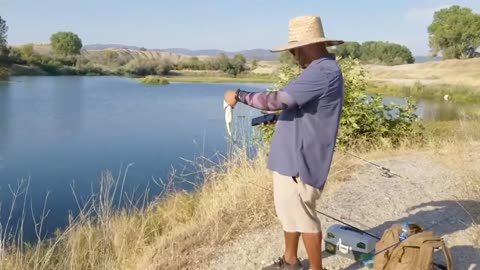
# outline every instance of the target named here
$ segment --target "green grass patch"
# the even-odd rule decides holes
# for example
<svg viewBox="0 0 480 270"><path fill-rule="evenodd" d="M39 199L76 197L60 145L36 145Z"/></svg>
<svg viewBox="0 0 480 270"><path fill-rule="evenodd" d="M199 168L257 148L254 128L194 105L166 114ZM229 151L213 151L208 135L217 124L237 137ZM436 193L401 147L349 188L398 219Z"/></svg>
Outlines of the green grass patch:
<svg viewBox="0 0 480 270"><path fill-rule="evenodd" d="M157 85L167 85L171 82L165 78L158 76L148 76L143 78L137 79L138 81L144 84Z"/></svg>

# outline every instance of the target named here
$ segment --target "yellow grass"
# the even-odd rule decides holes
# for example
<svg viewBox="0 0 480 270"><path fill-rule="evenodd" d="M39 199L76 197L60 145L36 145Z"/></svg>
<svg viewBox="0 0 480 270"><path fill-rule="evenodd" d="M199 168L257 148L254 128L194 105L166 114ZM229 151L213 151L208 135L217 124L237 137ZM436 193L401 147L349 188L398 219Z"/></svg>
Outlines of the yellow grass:
<svg viewBox="0 0 480 270"><path fill-rule="evenodd" d="M199 170L204 174L206 181L205 185L199 186L191 193L181 192L171 193L141 208L137 208L132 205L127 210L117 211L111 207L112 199L109 195L116 185L111 174L105 173L102 178L102 190L92 203L63 233L59 233L56 238L31 247L19 246L11 242L5 244L6 248L1 255L0 269L10 270L41 269L180 269L193 264L197 260L205 260L213 253L214 247L231 239L240 232L269 224L274 220L270 184L270 174L265 167L265 154L260 154L256 160L249 160L243 151L239 151L223 165L216 165L206 160L201 160L196 164L207 164L212 166L199 166ZM98 216L97 220L92 218L92 214Z"/></svg>
<svg viewBox="0 0 480 270"><path fill-rule="evenodd" d="M425 83L437 83L475 86L480 88L480 58L474 58L476 59L449 60L416 64L392 66L366 65L365 67L370 74L373 80L394 80L411 80L413 83L416 80L425 80Z"/></svg>

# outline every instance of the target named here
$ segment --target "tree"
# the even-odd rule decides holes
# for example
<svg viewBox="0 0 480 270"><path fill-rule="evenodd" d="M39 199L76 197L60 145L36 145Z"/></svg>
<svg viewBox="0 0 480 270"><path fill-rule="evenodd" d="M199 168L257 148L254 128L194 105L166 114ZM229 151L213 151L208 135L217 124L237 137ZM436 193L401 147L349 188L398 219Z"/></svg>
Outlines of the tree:
<svg viewBox="0 0 480 270"><path fill-rule="evenodd" d="M469 46L480 46L480 14L476 14L470 9L455 5L448 8L445 8L435 12L432 24L428 27L429 39L429 45L434 56L441 52L444 59L459 58L465 55Z"/></svg>
<svg viewBox="0 0 480 270"><path fill-rule="evenodd" d="M279 62L285 65L295 65L296 63L296 62L292 54L288 51L284 51L279 54L277 58Z"/></svg>
<svg viewBox="0 0 480 270"><path fill-rule="evenodd" d="M4 65L9 63L10 62L9 55L9 49L7 46L7 39L8 25L7 27L6 22L0 15L0 65ZM7 73L7 72L3 71L2 73L1 71L0 77L1 77L5 78Z"/></svg>
<svg viewBox="0 0 480 270"><path fill-rule="evenodd" d="M230 61L226 54L222 52L218 55L216 61L217 59L218 66L220 70L225 71L229 69L230 65Z"/></svg>
<svg viewBox="0 0 480 270"><path fill-rule="evenodd" d="M0 15L0 47L6 47L7 43L7 39L8 25L7 27L6 22Z"/></svg>
<svg viewBox="0 0 480 270"><path fill-rule="evenodd" d="M233 59L231 63L232 69L233 67L233 72L230 73L235 76L236 76L244 71L245 71L246 58L245 58L243 54L236 54Z"/></svg>
<svg viewBox="0 0 480 270"><path fill-rule="evenodd" d="M356 59L360 58L361 54L361 47L360 43L356 42L345 42L344 44L340 45L337 46L334 52L335 52L336 56L343 58L347 58L350 57Z"/></svg>
<svg viewBox="0 0 480 270"><path fill-rule="evenodd" d="M35 53L34 50L34 45L32 44L27 44L20 47L19 48L20 55L23 60L27 61L31 59Z"/></svg>
<svg viewBox="0 0 480 270"><path fill-rule="evenodd" d="M410 50L405 46L393 43L388 42L376 41L363 42L360 48L360 60L365 63L376 64L383 64L392 65L407 64L414 63L415 60Z"/></svg>
<svg viewBox="0 0 480 270"><path fill-rule="evenodd" d="M67 56L76 55L80 54L80 51L82 47L82 42L80 38L75 34L71 32L57 32L50 37L51 44L54 54L61 56Z"/></svg>
<svg viewBox="0 0 480 270"><path fill-rule="evenodd" d="M258 60L257 59L253 59L251 63L252 70L256 69L258 66Z"/></svg>

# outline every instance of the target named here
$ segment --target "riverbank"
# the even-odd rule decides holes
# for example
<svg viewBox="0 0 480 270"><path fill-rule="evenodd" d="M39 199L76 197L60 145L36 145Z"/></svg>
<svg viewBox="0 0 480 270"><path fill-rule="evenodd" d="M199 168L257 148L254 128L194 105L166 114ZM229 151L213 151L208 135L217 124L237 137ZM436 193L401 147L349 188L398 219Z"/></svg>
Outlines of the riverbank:
<svg viewBox="0 0 480 270"><path fill-rule="evenodd" d="M152 76L161 79L165 79L170 82L180 82L203 83L273 83L276 79L273 74L266 74L244 73L237 76L236 77L230 76L222 72L197 71L197 72L177 70L163 76ZM91 68L78 70L74 69L62 69L62 71L55 70L54 72L48 72L35 66L19 65L13 65L5 71L11 76L60 76L64 75L73 76L77 75L80 76L105 76L112 75L129 77L129 75L125 74L106 71L98 68ZM147 77L152 77L151 75L143 78L138 78L141 83L144 79L149 84L154 84L151 80L147 80Z"/></svg>
<svg viewBox="0 0 480 270"><path fill-rule="evenodd" d="M254 76L248 77L250 76L240 77L202 77L182 76L173 76L165 78L168 80L174 82L181 82L204 83L272 83L275 81L275 77L258 77Z"/></svg>
<svg viewBox="0 0 480 270"><path fill-rule="evenodd" d="M164 85L170 82L198 83L273 83L275 79L273 78L246 77L203 77L181 76L167 76L163 77L159 76L146 76L148 77L136 79L141 83L146 84L151 84Z"/></svg>
<svg viewBox="0 0 480 270"><path fill-rule="evenodd" d="M103 174L102 195L92 199L79 217L71 219L71 225L65 230L56 234L55 238L29 246L17 245L15 240L6 243L1 255L0 268L5 270L44 269L159 269L255 269L280 255L281 237L272 205L270 173L265 167L267 153L261 152L253 160L248 158L244 149L237 149L226 162L221 164L203 159L194 161L206 181L191 193L173 192L140 208L133 205L125 210L116 210L111 207L112 196L116 183L111 174ZM478 207L472 204L480 193L480 172L475 165L479 159L480 124L476 122L447 122L433 132L433 127L427 127L427 138L423 145L413 146L406 141L403 147L392 149L387 144L366 148L359 154L410 178L410 180L382 178L380 172L360 161L338 152L335 157L327 188L324 193L325 209L336 216L361 222L361 228L376 228L375 233L380 233L390 222L405 218L426 224L443 215L429 209L428 203L458 217L455 223L443 222L434 230L445 236L457 263L470 262L480 242L480 233L472 223L472 218L478 225ZM415 206L423 202L427 203L427 211L420 215L397 207ZM332 270L349 262L331 256L325 263ZM168 191L172 191L173 184L165 183ZM383 207L370 207L377 204ZM324 227L331 222L325 221Z"/></svg>
<svg viewBox="0 0 480 270"><path fill-rule="evenodd" d="M447 101L466 104L480 104L480 87L477 87L465 85L434 84L426 84L419 81L412 83L404 84L397 82L370 82L367 92L371 94L377 94L386 96L403 97L410 97L441 101Z"/></svg>

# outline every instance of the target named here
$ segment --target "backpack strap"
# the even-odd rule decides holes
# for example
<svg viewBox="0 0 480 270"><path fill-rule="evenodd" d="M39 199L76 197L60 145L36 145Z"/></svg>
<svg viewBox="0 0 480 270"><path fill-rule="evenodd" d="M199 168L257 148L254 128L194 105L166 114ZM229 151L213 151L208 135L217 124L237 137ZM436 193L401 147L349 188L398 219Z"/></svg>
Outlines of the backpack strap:
<svg viewBox="0 0 480 270"><path fill-rule="evenodd" d="M418 266L418 269L430 269L432 264L438 267L443 270L454 270L452 256L443 239L428 232L429 236L434 236L434 238L429 239L424 242L420 246L419 255L417 259L416 265ZM434 263L433 262L433 250L441 248L444 255L445 256L446 266Z"/></svg>
<svg viewBox="0 0 480 270"><path fill-rule="evenodd" d="M446 265L448 270L453 270L453 262L452 257L450 251L446 245L443 239L441 239L441 247L446 260Z"/></svg>

